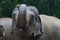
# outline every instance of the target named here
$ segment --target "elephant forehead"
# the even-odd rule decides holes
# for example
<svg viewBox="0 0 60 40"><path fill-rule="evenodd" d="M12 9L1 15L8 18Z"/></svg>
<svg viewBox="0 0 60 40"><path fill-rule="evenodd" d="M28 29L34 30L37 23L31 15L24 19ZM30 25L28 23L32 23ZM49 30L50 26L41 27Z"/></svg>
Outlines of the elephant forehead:
<svg viewBox="0 0 60 40"><path fill-rule="evenodd" d="M26 19L24 14L22 14L18 16L19 18L17 20L17 25L19 25L21 27L26 25Z"/></svg>
<svg viewBox="0 0 60 40"><path fill-rule="evenodd" d="M34 13L31 11L27 9L26 16L26 20L29 21L30 20L32 15L34 16Z"/></svg>

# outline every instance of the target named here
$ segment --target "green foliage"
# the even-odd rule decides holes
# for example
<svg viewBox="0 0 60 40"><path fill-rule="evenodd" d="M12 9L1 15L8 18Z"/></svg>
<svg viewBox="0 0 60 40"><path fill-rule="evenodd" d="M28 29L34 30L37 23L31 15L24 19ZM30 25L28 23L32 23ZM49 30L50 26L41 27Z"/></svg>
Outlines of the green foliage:
<svg viewBox="0 0 60 40"><path fill-rule="evenodd" d="M23 4L23 3L28 5L32 5L38 8L40 14L43 14L55 16L60 18L60 0L0 0L0 17L11 17L12 15L12 11L15 7L17 4Z"/></svg>

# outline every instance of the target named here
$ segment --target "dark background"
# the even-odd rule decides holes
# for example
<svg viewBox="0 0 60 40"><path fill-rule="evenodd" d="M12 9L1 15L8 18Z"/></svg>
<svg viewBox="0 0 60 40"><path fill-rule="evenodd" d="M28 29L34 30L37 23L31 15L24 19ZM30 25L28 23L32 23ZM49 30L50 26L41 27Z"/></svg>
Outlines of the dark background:
<svg viewBox="0 0 60 40"><path fill-rule="evenodd" d="M40 14L44 14L48 15L55 16L59 18L60 18L60 0L0 0L0 17L11 17L12 15L12 11L15 7L17 4L21 4L24 3L28 5L32 5L38 8Z"/></svg>

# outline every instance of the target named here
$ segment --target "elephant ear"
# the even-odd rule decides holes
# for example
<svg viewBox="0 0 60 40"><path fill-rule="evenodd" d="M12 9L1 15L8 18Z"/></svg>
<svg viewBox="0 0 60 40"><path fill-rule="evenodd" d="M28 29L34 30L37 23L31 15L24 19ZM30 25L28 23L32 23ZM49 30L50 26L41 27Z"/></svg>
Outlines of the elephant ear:
<svg viewBox="0 0 60 40"><path fill-rule="evenodd" d="M36 37L42 35L43 31L42 33L42 28L41 21L38 10L37 8L33 6L29 6L30 10L34 13L34 19L33 17L34 21L34 25L35 25L33 29L34 29L34 37Z"/></svg>
<svg viewBox="0 0 60 40"><path fill-rule="evenodd" d="M41 19L38 15L35 19L35 23L34 34L35 39L36 38L40 36L42 36L43 32L42 33L42 28Z"/></svg>

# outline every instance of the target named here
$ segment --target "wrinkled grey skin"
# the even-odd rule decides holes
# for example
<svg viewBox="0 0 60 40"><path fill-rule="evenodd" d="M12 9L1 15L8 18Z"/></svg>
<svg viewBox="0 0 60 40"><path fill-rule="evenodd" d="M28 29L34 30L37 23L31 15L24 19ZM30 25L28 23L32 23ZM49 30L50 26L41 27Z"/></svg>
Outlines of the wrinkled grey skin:
<svg viewBox="0 0 60 40"><path fill-rule="evenodd" d="M16 7L13 12L12 16L13 16L13 22L12 23L14 24L12 26L13 26L13 32L15 34L16 40L18 39L19 40L21 39L22 40L20 37L20 31L24 31L21 29L19 30L19 29L15 28L19 26L16 26L17 25L17 22L19 23L19 21L17 21L17 19L20 19L21 22L21 19L20 18L21 18L21 17L19 18L19 16L18 15L20 15L21 16L22 14L27 14L25 15L26 18L25 19L27 22L26 22L26 27L28 28L26 29L27 31L26 31L28 34L26 35L29 37L34 33L34 37L37 36L38 34L41 34L41 32L40 32L40 27L41 27L40 25L40 19L38 18L38 14L39 14L38 11L34 6L26 6L25 3L24 6L23 5L19 5L20 7L19 11L18 8ZM42 23L42 31L43 31L43 35L42 36L40 36L36 40L60 40L60 20L58 18L52 17L51 16L47 16L47 15L39 15L40 18L41 18L41 23ZM22 19L24 19L24 17L22 17ZM30 20L32 23L30 24ZM18 35L16 36L16 32ZM21 11L23 11L21 12ZM21 13L19 14L19 13ZM23 7L24 7L24 8ZM15 15L15 16L14 16ZM24 21L24 20L23 20ZM20 38L20 39L19 38ZM28 39L27 40L28 40ZM32 40L33 40L33 39Z"/></svg>
<svg viewBox="0 0 60 40"><path fill-rule="evenodd" d="M57 18L52 16L43 15L39 15L41 19L43 32L43 36L44 36L46 40L60 40L60 19Z"/></svg>
<svg viewBox="0 0 60 40"><path fill-rule="evenodd" d="M38 18L39 13L38 12L37 8L33 6L28 6L24 4L19 5L20 7L18 8L17 7L13 10L12 18L13 18L13 22L12 23L14 24L12 26L13 26L13 32L14 34L19 33L21 30L19 31L16 27L18 27L18 26L16 26L17 25L17 22L19 24L19 21L21 21L21 19L24 19L24 17L21 18L21 16L22 14L27 14L25 15L25 20L24 21L26 20L26 27L27 29L26 29L27 35L29 37L34 33L34 37L42 33L40 32L40 19ZM17 21L17 19L20 19L20 20ZM34 40L33 38L32 40ZM20 19L21 18L21 19ZM21 25L20 26L21 26ZM18 32L17 31L18 31ZM20 34L19 34L20 35ZM21 39L21 38L20 38Z"/></svg>
<svg viewBox="0 0 60 40"><path fill-rule="evenodd" d="M3 40L11 40L13 38L9 38L13 36L11 35L12 27L12 19L10 18L0 18L0 24L3 28L3 35L4 36L0 37L1 40L3 37Z"/></svg>

